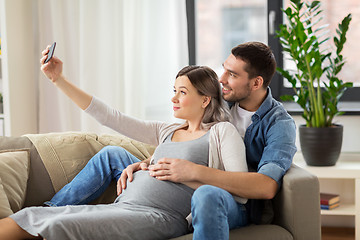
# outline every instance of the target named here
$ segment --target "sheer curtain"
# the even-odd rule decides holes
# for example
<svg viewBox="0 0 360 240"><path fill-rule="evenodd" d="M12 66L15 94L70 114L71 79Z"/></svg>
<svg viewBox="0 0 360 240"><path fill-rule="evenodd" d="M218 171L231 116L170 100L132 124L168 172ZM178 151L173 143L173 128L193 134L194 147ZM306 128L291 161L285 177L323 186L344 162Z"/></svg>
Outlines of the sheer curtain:
<svg viewBox="0 0 360 240"><path fill-rule="evenodd" d="M89 93L98 97L108 104L130 115L144 119L155 119L167 121L173 121L170 100L174 78L179 70L188 63L186 19L185 1L151 0L71 0L61 1L54 0L50 1L37 1L38 18L37 22L38 40L40 51L53 42L57 42L55 53L64 63L64 75L72 82ZM86 131L100 133L111 132L109 129L102 127L78 108L59 90L41 74L39 78L39 133L63 131Z"/></svg>

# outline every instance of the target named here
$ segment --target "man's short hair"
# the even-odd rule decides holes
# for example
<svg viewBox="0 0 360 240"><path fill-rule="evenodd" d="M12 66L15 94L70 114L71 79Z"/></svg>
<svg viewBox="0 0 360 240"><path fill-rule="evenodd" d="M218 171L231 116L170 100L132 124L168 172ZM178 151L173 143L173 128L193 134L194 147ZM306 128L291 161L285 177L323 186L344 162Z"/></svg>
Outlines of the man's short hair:
<svg viewBox="0 0 360 240"><path fill-rule="evenodd" d="M258 76L262 77L264 81L263 86L266 88L270 83L272 78L275 73L276 69L276 61L273 53L271 49L266 45L260 42L248 42L239 45L233 48L231 52L236 58L243 60L246 64L245 71L249 74L249 78L253 78Z"/></svg>

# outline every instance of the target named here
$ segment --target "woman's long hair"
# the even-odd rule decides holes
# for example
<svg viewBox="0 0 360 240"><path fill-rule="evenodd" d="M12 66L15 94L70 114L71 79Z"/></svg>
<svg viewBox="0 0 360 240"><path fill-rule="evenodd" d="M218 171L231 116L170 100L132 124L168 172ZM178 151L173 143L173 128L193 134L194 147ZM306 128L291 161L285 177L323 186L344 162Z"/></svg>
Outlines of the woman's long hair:
<svg viewBox="0 0 360 240"><path fill-rule="evenodd" d="M211 97L210 103L208 105L205 109L204 116L203 115L202 123L206 125L202 127L207 128L211 126L216 123L220 122L229 121L230 117L229 109L225 101L223 100L221 87L219 82L217 74L210 68L205 66L187 66L180 70L176 77L177 78L181 76L187 76L191 83L197 90L199 94L203 96L207 96Z"/></svg>

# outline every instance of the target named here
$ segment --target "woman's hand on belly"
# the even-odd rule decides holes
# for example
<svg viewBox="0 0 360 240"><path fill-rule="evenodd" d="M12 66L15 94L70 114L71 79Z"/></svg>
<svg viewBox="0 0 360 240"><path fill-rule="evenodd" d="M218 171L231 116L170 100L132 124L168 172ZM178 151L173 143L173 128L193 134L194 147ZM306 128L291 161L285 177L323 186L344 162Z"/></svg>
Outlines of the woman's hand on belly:
<svg viewBox="0 0 360 240"><path fill-rule="evenodd" d="M126 187L126 183L128 179L131 183L133 179L133 173L140 170L148 170L148 166L146 162L139 162L130 165L126 168L123 171L117 183L117 196L118 194L119 196Z"/></svg>
<svg viewBox="0 0 360 240"><path fill-rule="evenodd" d="M149 166L150 175L160 180L165 180L185 184L193 188L196 186L194 185L190 186L189 183L195 183L196 181L195 177L197 169L200 165L194 163L183 159L165 158L160 158L156 164Z"/></svg>

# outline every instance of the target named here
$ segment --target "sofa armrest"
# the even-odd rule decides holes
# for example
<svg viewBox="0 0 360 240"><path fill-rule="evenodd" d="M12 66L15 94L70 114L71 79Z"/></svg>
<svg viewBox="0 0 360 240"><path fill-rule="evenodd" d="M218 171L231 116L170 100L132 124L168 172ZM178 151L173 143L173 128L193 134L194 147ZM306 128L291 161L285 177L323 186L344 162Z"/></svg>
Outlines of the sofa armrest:
<svg viewBox="0 0 360 240"><path fill-rule="evenodd" d="M273 200L274 214L275 212L274 223L283 227L293 234L294 239L298 240L317 239L321 239L320 205L319 183L318 178L310 173L294 164L293 163L288 172L284 175L282 188Z"/></svg>

